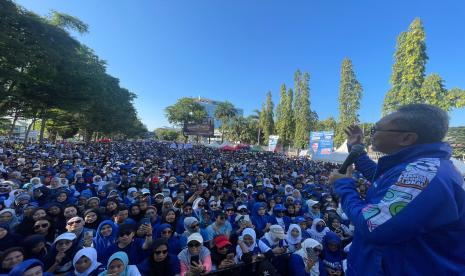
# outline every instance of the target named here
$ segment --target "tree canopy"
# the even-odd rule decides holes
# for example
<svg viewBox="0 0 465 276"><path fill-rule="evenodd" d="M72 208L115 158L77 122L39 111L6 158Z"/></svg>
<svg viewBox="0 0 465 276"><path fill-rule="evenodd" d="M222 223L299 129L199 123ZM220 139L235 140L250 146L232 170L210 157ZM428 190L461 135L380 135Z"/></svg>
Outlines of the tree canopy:
<svg viewBox="0 0 465 276"><path fill-rule="evenodd" d="M0 95L0 116L9 116L13 118L11 130L18 119L39 119L41 123L41 140L46 129L50 136L62 135L67 136L79 132L89 140L96 131L106 136L131 138L142 136L147 130L137 117L137 113L133 105L135 94L121 87L118 79L107 74L105 63L89 48L82 44L70 35L68 30L74 30L82 34L88 32L88 25L73 16L54 12L50 18L41 17L17 5L9 0L0 1ZM57 125L70 125L73 131L60 131Z"/></svg>

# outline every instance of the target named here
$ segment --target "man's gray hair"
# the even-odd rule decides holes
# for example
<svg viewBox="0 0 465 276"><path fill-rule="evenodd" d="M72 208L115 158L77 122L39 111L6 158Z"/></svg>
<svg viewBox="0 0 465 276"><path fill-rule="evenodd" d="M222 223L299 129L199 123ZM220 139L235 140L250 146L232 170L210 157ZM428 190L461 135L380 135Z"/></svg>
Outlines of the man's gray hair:
<svg viewBox="0 0 465 276"><path fill-rule="evenodd" d="M448 130L449 124L449 118L447 113L439 107L427 104L409 104L400 107L397 111L399 114L393 121L398 127L404 130L410 130L413 132L417 133L418 137L417 144L440 142L443 140Z"/></svg>

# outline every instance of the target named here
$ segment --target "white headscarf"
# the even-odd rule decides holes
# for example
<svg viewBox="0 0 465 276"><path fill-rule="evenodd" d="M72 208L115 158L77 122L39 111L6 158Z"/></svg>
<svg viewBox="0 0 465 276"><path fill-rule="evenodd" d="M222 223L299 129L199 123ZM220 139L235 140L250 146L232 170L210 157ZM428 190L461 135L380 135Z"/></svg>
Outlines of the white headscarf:
<svg viewBox="0 0 465 276"><path fill-rule="evenodd" d="M285 195L288 196L292 195L293 191L294 191L294 187L288 184L286 185L285 186ZM288 190L289 187L291 189L289 193L287 190Z"/></svg>
<svg viewBox="0 0 465 276"><path fill-rule="evenodd" d="M248 235L253 238L253 242L251 246L246 245L249 252L251 252L255 249L256 245L256 233L254 229L250 228L245 228L242 232L241 237L240 235L239 240L244 240L244 236L247 235Z"/></svg>
<svg viewBox="0 0 465 276"><path fill-rule="evenodd" d="M322 245L317 241L313 239L309 238L303 241L301 245L302 245L301 249L300 249L293 253L301 256L305 265L306 271L308 271L307 266L308 257L307 248L311 248L313 249L316 247L320 247L320 249L322 249ZM316 264L312 267L314 268L318 265Z"/></svg>
<svg viewBox="0 0 465 276"><path fill-rule="evenodd" d="M324 229L320 232L317 231L316 227L318 223L318 222L323 221L325 220L317 218L313 220L313 223L311 229L308 231L312 238L321 243L323 240L323 239L327 232L331 231L330 230L327 226L326 228L326 222Z"/></svg>
<svg viewBox="0 0 465 276"><path fill-rule="evenodd" d="M288 244L295 245L301 242L302 240L302 234L300 226L296 224L291 224L288 229L286 240ZM297 238L293 237L291 233L293 229L294 229L298 230L299 234Z"/></svg>
<svg viewBox="0 0 465 276"><path fill-rule="evenodd" d="M85 256L90 259L91 264L89 268L85 271L84 272L80 273L75 269L74 274L77 276L86 276L88 275L101 265L101 263L97 262L97 250L91 247L85 247L77 252L74 257L73 260L73 267L76 267L76 264L81 257Z"/></svg>

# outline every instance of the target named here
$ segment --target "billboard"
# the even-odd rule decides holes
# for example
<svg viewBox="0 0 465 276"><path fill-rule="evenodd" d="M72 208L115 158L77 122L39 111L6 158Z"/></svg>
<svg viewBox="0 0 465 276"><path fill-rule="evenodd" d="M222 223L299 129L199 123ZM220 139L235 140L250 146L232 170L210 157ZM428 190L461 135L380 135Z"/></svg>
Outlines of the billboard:
<svg viewBox="0 0 465 276"><path fill-rule="evenodd" d="M184 135L190 135L203 136L210 137L214 136L214 127L213 120L212 118L208 118L201 123L188 123L184 124L183 131Z"/></svg>
<svg viewBox="0 0 465 276"><path fill-rule="evenodd" d="M310 152L312 156L316 156L327 155L331 154L333 150L333 145L334 131L321 131L319 132L311 132L310 135Z"/></svg>
<svg viewBox="0 0 465 276"><path fill-rule="evenodd" d="M276 149L277 143L278 145L279 136L277 135L271 135L270 134L269 139L268 151L273 151L273 153Z"/></svg>

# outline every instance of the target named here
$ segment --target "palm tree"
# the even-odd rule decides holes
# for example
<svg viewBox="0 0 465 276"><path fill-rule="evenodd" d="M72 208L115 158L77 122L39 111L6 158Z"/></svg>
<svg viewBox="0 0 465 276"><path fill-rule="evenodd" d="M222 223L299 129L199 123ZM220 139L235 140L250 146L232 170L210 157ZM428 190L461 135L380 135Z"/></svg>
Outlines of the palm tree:
<svg viewBox="0 0 465 276"><path fill-rule="evenodd" d="M220 125L221 135L221 140L223 143L224 131L226 130L226 126L233 117L235 117L237 112L233 104L227 101L218 104L216 108L214 116L215 116L215 118L221 121L221 127Z"/></svg>

